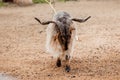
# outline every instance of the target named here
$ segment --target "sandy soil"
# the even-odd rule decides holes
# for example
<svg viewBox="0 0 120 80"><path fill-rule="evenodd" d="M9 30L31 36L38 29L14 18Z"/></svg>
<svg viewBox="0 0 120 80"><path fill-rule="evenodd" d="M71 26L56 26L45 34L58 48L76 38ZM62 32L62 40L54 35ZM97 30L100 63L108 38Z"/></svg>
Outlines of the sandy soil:
<svg viewBox="0 0 120 80"><path fill-rule="evenodd" d="M93 16L90 20L85 23L79 24L78 22L77 24L79 40L75 42L77 43L76 44L73 57L71 60L71 72L67 73L64 71L64 67L57 68L55 65L56 59L51 57L50 55L46 53L45 48L45 38L46 34L45 30L47 26L42 26L37 22L34 19L35 16L45 21L47 20L51 20L52 18L53 13L47 4L39 4L30 6L22 7L10 5L10 6L0 8L0 72L14 77L18 80L81 80L120 80L120 6L120 2L110 1L109 2L103 1L97 1L99 2L93 1L82 1L80 2L76 2L56 3L56 9L59 10L63 10L68 12L74 17L80 18L84 18L88 16Z"/></svg>

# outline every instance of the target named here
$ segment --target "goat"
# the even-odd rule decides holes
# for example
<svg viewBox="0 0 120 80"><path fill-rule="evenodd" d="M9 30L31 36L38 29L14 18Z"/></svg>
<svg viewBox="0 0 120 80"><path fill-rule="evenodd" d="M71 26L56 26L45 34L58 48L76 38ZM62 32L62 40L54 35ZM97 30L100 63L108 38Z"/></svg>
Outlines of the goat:
<svg viewBox="0 0 120 80"><path fill-rule="evenodd" d="M70 57L73 51L74 44L76 33L76 29L75 25L73 21L79 22L81 23L86 21L92 16L87 17L86 19L82 19L72 18L71 17L67 12L61 11L63 12L59 12L55 14L52 21L42 22L37 18L35 16L35 18L40 24L45 25L49 24L46 30L47 34L46 41L46 48L48 52L53 54L53 56L57 56L57 60L56 64L59 68L61 65L61 61L63 61L64 59L65 63L65 69L68 73L69 72L71 68L70 67Z"/></svg>

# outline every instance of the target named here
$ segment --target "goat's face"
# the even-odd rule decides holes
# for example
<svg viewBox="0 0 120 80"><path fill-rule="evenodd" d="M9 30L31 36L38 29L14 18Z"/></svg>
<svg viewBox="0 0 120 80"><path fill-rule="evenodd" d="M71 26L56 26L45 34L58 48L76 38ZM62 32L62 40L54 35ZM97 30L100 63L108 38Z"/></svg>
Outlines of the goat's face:
<svg viewBox="0 0 120 80"><path fill-rule="evenodd" d="M68 29L66 29L66 26L64 30L61 34L61 31L58 36L59 43L61 44L63 50L68 50L68 46L70 42L71 36L71 31Z"/></svg>
<svg viewBox="0 0 120 80"><path fill-rule="evenodd" d="M69 50L68 49L68 47L71 39L72 31L73 30L71 26L71 24L73 24L72 20L70 19L68 19L64 17L63 17L58 20L60 21L58 21L56 26L59 28L58 35L58 40L61 46L63 51Z"/></svg>

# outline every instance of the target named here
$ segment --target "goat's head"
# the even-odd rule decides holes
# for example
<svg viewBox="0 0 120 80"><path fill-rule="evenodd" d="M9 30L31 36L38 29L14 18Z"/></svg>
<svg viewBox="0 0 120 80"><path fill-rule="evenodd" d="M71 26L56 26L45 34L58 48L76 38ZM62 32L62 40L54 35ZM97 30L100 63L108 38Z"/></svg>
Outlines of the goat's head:
<svg viewBox="0 0 120 80"><path fill-rule="evenodd" d="M58 34L57 35L58 40L61 46L64 51L68 50L68 46L70 42L72 34L72 31L76 29L73 27L72 28L73 21L80 22L80 23L83 22L87 21L91 16L90 16L85 19L79 19L75 18L71 19L63 16L64 17L59 18L55 21L52 21L42 22L37 18L35 18L40 24L45 25L52 23L55 24L55 28Z"/></svg>

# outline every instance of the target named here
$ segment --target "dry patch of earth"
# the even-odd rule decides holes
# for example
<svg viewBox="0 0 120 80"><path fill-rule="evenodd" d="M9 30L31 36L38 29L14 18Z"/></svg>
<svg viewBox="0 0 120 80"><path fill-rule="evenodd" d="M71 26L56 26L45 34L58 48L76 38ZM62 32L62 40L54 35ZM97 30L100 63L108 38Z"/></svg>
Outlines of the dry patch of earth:
<svg viewBox="0 0 120 80"><path fill-rule="evenodd" d="M51 20L52 18L52 12L48 5L46 4L40 4L29 6L23 7L13 6L9 6L0 8L0 72L14 77L18 80L81 80L119 80L120 78L120 6L120 2L114 1L108 1L110 2L104 1L78 1L80 2L75 2L57 3L55 8L58 10L63 10L68 12L74 17L84 18L88 16L93 16L90 20L85 23L79 24L78 22L77 25L79 39L80 40L76 41L76 44L73 57L71 60L71 72L67 73L65 72L63 67L59 68L58 69L55 65L56 59L52 58L49 54L46 53L45 48L45 38L46 34L45 30L47 26L43 26L36 22L34 19L35 16L45 21L46 20Z"/></svg>

